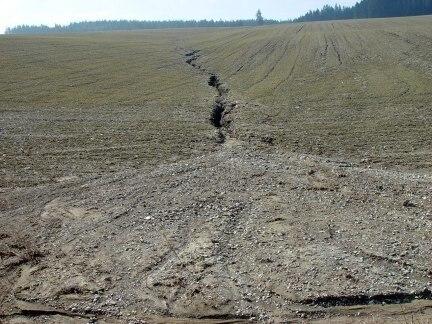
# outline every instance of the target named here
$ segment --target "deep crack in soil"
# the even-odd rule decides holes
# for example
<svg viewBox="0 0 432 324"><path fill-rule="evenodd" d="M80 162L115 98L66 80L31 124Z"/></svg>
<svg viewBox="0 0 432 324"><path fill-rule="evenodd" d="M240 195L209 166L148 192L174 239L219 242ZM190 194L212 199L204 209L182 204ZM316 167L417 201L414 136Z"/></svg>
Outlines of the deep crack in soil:
<svg viewBox="0 0 432 324"><path fill-rule="evenodd" d="M230 125L233 122L225 117L236 107L236 103L230 102L228 98L229 88L222 82L217 74L208 72L207 70L197 63L199 56L199 50L193 50L185 54L186 58L186 63L190 65L202 73L209 76L208 85L216 89L217 93L212 109L210 119L211 124L218 130L218 134L217 143L224 143L226 139L226 133L232 133Z"/></svg>

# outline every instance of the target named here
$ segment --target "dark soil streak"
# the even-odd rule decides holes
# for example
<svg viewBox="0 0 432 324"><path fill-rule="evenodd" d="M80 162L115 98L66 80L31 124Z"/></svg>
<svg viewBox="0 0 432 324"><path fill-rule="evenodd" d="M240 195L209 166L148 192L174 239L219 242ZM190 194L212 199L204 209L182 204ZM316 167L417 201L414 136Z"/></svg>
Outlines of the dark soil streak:
<svg viewBox="0 0 432 324"><path fill-rule="evenodd" d="M296 33L298 33L306 26L304 24L302 25L301 26L297 31Z"/></svg>
<svg viewBox="0 0 432 324"><path fill-rule="evenodd" d="M344 306L369 305L372 304L404 304L409 303L415 300L432 300L432 291L425 289L424 291L413 293L392 293L388 294L368 295L335 296L326 296L320 297L313 299L308 299L303 301L302 303L305 304L315 305L327 308L329 307Z"/></svg>
<svg viewBox="0 0 432 324"><path fill-rule="evenodd" d="M65 310L50 307L41 305L41 307L30 308L24 309L20 309L18 312L5 315L0 315L0 319L11 319L15 317L20 316L31 318L45 316L62 316L70 318L78 318L82 319L95 317L96 314L85 313L77 312L73 312Z"/></svg>

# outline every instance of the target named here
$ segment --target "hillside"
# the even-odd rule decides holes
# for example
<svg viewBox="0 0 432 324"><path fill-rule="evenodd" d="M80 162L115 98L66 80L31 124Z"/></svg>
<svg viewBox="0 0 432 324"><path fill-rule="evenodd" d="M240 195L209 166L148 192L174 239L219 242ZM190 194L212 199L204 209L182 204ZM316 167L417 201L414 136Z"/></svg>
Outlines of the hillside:
<svg viewBox="0 0 432 324"><path fill-rule="evenodd" d="M431 317L432 293L431 231L432 227L432 110L432 19L423 17L292 24L254 28L190 29L0 37L0 168L0 322L131 322L168 323L184 322L231 323L254 321L295 321L357 323L424 321Z"/></svg>
<svg viewBox="0 0 432 324"><path fill-rule="evenodd" d="M269 27L258 30L232 31L212 33L205 32L202 40L200 33L190 34L191 46L202 50L203 54L199 62L217 73L230 85L232 98L246 102L247 108L236 111L237 137L245 140L267 137L275 138L273 143L286 149L315 154L345 156L365 165L376 163L386 166L430 170L432 139L429 135L431 119L428 101L431 96L432 54L432 40L430 36L430 17L387 20L330 22Z"/></svg>

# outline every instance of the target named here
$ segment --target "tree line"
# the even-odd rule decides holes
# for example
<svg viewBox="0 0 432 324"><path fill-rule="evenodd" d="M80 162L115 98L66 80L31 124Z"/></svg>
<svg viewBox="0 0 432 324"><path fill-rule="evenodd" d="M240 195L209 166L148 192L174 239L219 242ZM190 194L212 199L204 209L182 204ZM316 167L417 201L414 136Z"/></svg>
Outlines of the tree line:
<svg viewBox="0 0 432 324"><path fill-rule="evenodd" d="M235 27L256 26L276 24L281 22L276 20L264 19L260 11L257 14L257 19L224 21L225 20L190 20L186 21L182 20L164 21L148 21L126 20L112 20L90 21L78 22L63 26L61 25L55 25L53 28L45 25L34 26L28 25L20 25L6 30L6 34L23 34L46 33L79 32L91 32L104 31L127 30L150 29L177 28L211 27Z"/></svg>
<svg viewBox="0 0 432 324"><path fill-rule="evenodd" d="M78 22L67 25L55 25L53 28L45 25L21 25L11 28L7 28L6 34L23 34L46 33L110 31L121 30L153 29L172 28L216 27L239 27L269 25L288 22L300 22L330 20L365 18L374 18L404 16L425 15L432 14L432 0L363 0L350 7L343 7L339 5L330 6L326 5L322 9L312 10L297 19L281 21L268 19L264 19L259 9L256 15L256 19L230 20L232 21L220 20L197 20L149 21L127 20L107 20Z"/></svg>
<svg viewBox="0 0 432 324"><path fill-rule="evenodd" d="M325 6L321 9L308 11L308 13L294 20L296 22L349 19L366 18L378 18L404 16L427 15L432 13L432 0L363 0L350 7L343 7L339 5L332 6L328 5Z"/></svg>

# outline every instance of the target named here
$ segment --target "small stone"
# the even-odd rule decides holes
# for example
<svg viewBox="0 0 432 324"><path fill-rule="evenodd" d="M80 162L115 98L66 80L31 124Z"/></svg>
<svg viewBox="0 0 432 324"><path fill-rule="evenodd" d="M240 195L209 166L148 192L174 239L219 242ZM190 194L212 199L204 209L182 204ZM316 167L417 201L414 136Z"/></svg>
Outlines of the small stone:
<svg viewBox="0 0 432 324"><path fill-rule="evenodd" d="M403 206L407 208L412 208L417 206L412 202L410 200L406 200L403 204Z"/></svg>

